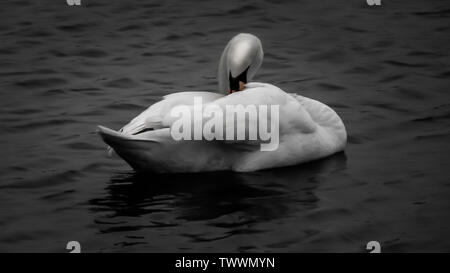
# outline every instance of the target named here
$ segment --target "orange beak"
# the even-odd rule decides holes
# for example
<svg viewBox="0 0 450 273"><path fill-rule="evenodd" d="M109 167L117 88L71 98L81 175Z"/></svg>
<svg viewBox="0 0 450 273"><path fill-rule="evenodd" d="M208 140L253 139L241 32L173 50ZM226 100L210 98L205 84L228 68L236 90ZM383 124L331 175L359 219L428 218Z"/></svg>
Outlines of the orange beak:
<svg viewBox="0 0 450 273"><path fill-rule="evenodd" d="M229 94L231 94L239 91L243 91L245 87L245 83L241 81L239 81L239 90L229 90Z"/></svg>

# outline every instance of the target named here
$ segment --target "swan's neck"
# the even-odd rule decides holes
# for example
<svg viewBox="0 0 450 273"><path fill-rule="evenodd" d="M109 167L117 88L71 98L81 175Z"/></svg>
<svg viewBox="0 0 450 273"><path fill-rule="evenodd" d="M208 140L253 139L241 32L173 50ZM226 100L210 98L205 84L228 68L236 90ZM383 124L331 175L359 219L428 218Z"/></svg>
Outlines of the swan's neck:
<svg viewBox="0 0 450 273"><path fill-rule="evenodd" d="M263 54L262 46L260 41L255 35L241 33L232 38L228 43L222 53L219 64L218 73L219 92L223 94L228 92L230 88L229 77L231 73L233 77L238 77L241 73L246 72L244 84L252 79L262 62Z"/></svg>
<svg viewBox="0 0 450 273"><path fill-rule="evenodd" d="M219 93L225 94L227 93L229 88L228 85L228 71L229 71L227 63L228 51L230 46L229 42L222 53L219 64L218 70L218 74L217 79L218 77L218 83Z"/></svg>

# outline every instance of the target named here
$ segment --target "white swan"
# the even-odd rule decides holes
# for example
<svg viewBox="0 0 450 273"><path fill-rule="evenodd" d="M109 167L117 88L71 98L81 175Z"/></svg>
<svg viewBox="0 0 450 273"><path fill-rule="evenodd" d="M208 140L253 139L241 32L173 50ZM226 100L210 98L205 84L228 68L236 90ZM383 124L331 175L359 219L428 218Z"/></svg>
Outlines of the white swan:
<svg viewBox="0 0 450 273"><path fill-rule="evenodd" d="M103 140L120 156L135 169L141 171L166 172L197 172L227 170L243 172L293 165L325 157L343 150L346 144L347 134L343 122L331 108L320 102L295 94L289 94L270 84L249 82L262 64L263 54L261 42L256 36L249 34L238 34L229 41L221 56L218 73L219 85L219 93L207 92L183 92L170 94L151 106L118 131L99 126L98 131ZM227 105L279 105L279 147L273 151L262 151L250 141L228 141L216 140L210 141L174 140L170 133L170 126L174 123L169 114L173 107L181 105L192 105L195 97L201 97L204 103L210 103L223 108Z"/></svg>

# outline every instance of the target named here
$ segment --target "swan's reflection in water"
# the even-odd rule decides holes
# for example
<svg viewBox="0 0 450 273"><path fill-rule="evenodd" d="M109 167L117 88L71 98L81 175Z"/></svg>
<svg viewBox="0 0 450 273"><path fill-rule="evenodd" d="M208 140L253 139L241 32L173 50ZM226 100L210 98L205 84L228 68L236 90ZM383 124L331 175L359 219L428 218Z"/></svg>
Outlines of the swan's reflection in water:
<svg viewBox="0 0 450 273"><path fill-rule="evenodd" d="M140 244L157 244L162 236L166 238L161 244L166 247L157 251L175 251L181 249L195 249L192 243L215 242L216 251L221 249L220 240L244 234L264 233L274 227L269 224L292 215L297 215L317 206L318 199L314 192L321 180L346 167L346 156L342 153L323 160L287 168L283 168L250 173L240 173L222 172L195 174L118 174L113 176L107 187L106 196L90 200L91 209L100 216L95 219L101 235L109 235L123 233L123 242L119 243L115 242L115 246L123 247L133 245L133 241ZM184 242L184 247L180 247L179 241ZM110 239L117 240L117 236Z"/></svg>

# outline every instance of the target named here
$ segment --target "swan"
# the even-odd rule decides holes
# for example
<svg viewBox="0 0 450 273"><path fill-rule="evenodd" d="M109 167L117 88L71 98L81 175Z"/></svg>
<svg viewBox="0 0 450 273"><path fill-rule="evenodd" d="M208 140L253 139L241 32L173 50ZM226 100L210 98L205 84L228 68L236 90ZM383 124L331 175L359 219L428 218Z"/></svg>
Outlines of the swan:
<svg viewBox="0 0 450 273"><path fill-rule="evenodd" d="M137 171L146 171L164 173L223 171L248 172L271 168L294 165L326 157L344 150L347 140L346 129L341 119L333 109L318 101L293 93L288 93L269 83L250 82L263 62L263 51L260 39L251 34L242 33L232 37L221 54L218 70L218 92L189 91L174 93L164 96L162 100L152 105L118 131L99 125L97 131L105 143L109 145L109 153L115 152ZM205 105L211 104L223 110L228 105L279 105L279 143L276 149L269 151L262 151L255 141L241 140L174 140L170 130L175 121L171 113L178 106L192 107L196 98L200 98ZM247 118L246 122L256 122Z"/></svg>

